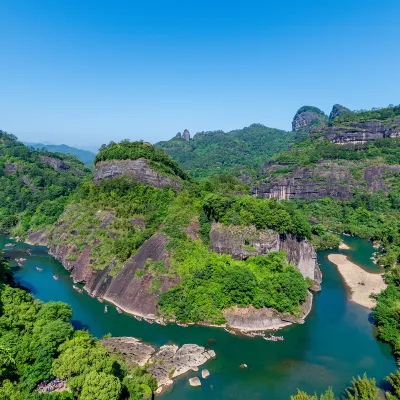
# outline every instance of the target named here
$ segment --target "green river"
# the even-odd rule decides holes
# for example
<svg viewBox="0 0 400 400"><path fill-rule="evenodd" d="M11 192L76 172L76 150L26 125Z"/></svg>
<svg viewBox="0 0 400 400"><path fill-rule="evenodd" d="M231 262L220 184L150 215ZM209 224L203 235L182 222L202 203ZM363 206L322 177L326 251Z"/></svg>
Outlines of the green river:
<svg viewBox="0 0 400 400"><path fill-rule="evenodd" d="M6 248L6 255L12 258L21 257L28 258L22 268L13 268L16 280L29 289L34 296L44 301L63 301L71 305L74 311L73 322L76 328L87 328L98 338L110 332L113 336L133 336L154 345L194 343L215 349L217 357L204 365L212 375L206 380L202 380L202 387L189 387L188 378L201 374L192 372L176 381L174 387L161 397L165 399L270 399L286 399L298 389L321 392L329 385L333 386L336 395L341 395L353 376L364 373L376 378L378 385L385 386L384 377L397 369L389 346L376 340L376 331L369 318L369 311L348 301L347 289L335 266L327 260L328 252L319 252L318 259L323 275L322 291L314 296L313 309L303 325L291 326L281 331L285 339L283 342L269 342L259 338L255 339L231 335L220 329L195 326L185 328L174 325L164 326L137 321L129 315L119 315L113 306L109 307L109 313L104 313L104 305L84 293L80 294L73 290L69 275L62 265L46 252L46 248L17 243L14 248ZM344 240L352 249L339 252L349 256L351 260L371 272L379 272L378 267L369 260L374 250L370 242L357 238L344 236ZM0 246L13 241L6 237L0 237ZM243 370L238 366L245 362L249 367ZM57 282L52 277L55 273L60 277ZM37 272L36 267L44 268L42 272ZM31 256L25 252L31 248Z"/></svg>

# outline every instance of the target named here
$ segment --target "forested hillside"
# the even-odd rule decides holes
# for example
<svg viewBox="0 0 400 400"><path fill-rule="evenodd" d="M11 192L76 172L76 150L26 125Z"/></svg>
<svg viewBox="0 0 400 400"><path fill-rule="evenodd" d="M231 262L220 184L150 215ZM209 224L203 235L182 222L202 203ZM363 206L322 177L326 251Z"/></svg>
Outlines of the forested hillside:
<svg viewBox="0 0 400 400"><path fill-rule="evenodd" d="M86 331L75 330L71 324L72 310L70 306L61 302L42 303L22 288L15 287L9 265L4 259L0 257L0 399L5 400L71 400L75 399L86 400L102 399L106 400L132 399L143 400L150 399L157 385L155 379L147 373L145 369L140 367L133 368L125 364L121 358L109 355L99 340L95 339ZM65 390L46 392L47 382L53 382Z"/></svg>
<svg viewBox="0 0 400 400"><path fill-rule="evenodd" d="M298 269L290 265L283 251L272 252L266 257L260 257L250 238L243 240L242 252L249 251L253 256L244 261L235 259L229 254L220 255L209 251L211 230L216 223L229 227L246 227L250 226L279 242L279 234L296 237L299 241L311 237L310 227L304 217L289 205L245 196L247 186L228 175L194 182L163 151L143 142L123 143L106 145L96 157L95 180L83 183L53 229L48 231L48 242L52 252L71 270L75 279L84 279L88 292L108 299L134 313L160 315L168 319L178 319L182 321L203 321L224 322L223 310L233 305L263 307L272 307L283 313L298 315L314 279L314 270L307 280ZM129 286L137 288L130 297L125 295L124 288ZM138 170L136 162L145 158L146 162ZM108 174L106 167L113 171L112 175Z"/></svg>
<svg viewBox="0 0 400 400"><path fill-rule="evenodd" d="M79 160L72 156L55 153L35 151L24 145L13 135L0 131L0 229L3 233L11 231L15 235L25 234L30 230L36 230L55 222L63 210L68 197L90 171Z"/></svg>
<svg viewBox="0 0 400 400"><path fill-rule="evenodd" d="M286 149L295 142L295 133L266 127L260 124L253 124L248 127L228 132L218 131L196 133L192 139L174 138L168 141L160 142L155 145L162 148L183 168L194 177L205 177L217 173L233 172L237 175L255 177L265 162L275 153Z"/></svg>
<svg viewBox="0 0 400 400"><path fill-rule="evenodd" d="M28 146L32 147L40 151L48 151L54 153L69 154L76 157L86 165L92 168L95 156L95 153L87 150L80 149L63 144L59 145L48 144L36 143L23 143Z"/></svg>

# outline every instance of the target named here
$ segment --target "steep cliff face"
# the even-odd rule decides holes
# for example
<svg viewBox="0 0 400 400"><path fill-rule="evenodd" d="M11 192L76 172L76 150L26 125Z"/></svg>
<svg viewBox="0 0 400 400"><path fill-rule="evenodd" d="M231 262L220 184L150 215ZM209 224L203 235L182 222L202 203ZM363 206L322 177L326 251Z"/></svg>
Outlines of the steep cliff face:
<svg viewBox="0 0 400 400"><path fill-rule="evenodd" d="M308 168L302 167L295 167L292 172L282 175L276 172L288 167L287 165L277 164L267 164L265 168L265 175L269 177L270 182L266 183L260 183L257 187L253 189L253 194L257 194L267 198L275 198L279 200L285 200L294 198L305 199L315 199L330 196L336 199L341 200L351 199L356 188L368 189L373 193L379 190L388 190L387 180L397 175L400 171L400 165L373 165L369 166L361 162L350 162L343 160L340 163L332 161L320 161L314 166Z"/></svg>
<svg viewBox="0 0 400 400"><path fill-rule="evenodd" d="M149 166L149 161L143 158L140 158L135 160L117 160L101 161L96 163L94 173L94 181L97 182L104 179L108 179L123 176L133 176L139 183L159 188L168 187L179 189L181 185L179 181L156 171Z"/></svg>
<svg viewBox="0 0 400 400"><path fill-rule="evenodd" d="M227 226L217 223L212 225L210 236L210 251L214 251L220 254L230 254L237 259L244 259L250 256L263 255L267 254L272 251L276 251L285 250L287 257L289 263L298 267L303 276L312 279L314 283L313 290L320 290L320 285L322 280L322 276L316 260L316 254L311 244L306 240L298 240L290 235L284 236L270 230L258 230L253 226Z"/></svg>
<svg viewBox="0 0 400 400"><path fill-rule="evenodd" d="M85 288L91 296L101 297L115 304L127 312L152 318L156 318L157 310L157 295L168 290L180 281L176 278L161 277L161 290L152 292L150 287L153 279L152 275L146 272L145 265L148 260L168 262L168 254L165 247L168 241L164 234L155 234L141 246L137 252L126 262L116 276L111 271L111 266L101 270L95 270L91 268L92 247L88 246L81 252L77 249L63 244L55 245L50 241L50 254L60 261L71 274L72 281L85 283ZM35 243L43 238L38 232L29 238L29 243ZM69 256L74 253L80 253L76 261L70 261ZM136 274L139 270L144 272L141 274Z"/></svg>
<svg viewBox="0 0 400 400"><path fill-rule="evenodd" d="M74 173L74 174L78 176L82 176L83 175L82 171L76 170L78 169L73 168L67 164L62 160L57 158L48 156L40 155L39 158L41 162L50 165L54 170L59 171L70 171Z"/></svg>
<svg viewBox="0 0 400 400"><path fill-rule="evenodd" d="M296 317L292 315L284 315L272 309L266 308L256 309L252 306L248 307L235 307L224 311L224 316L228 324L231 328L238 329L242 331L272 330L279 329L292 324L297 323L302 324L312 308L312 302L313 296L310 292L302 305L300 314Z"/></svg>
<svg viewBox="0 0 400 400"><path fill-rule="evenodd" d="M295 115L292 122L292 131L297 132L301 130L309 128L312 126L317 126L326 123L328 119L326 115L319 109L315 107L309 106L304 106L299 109Z"/></svg>
<svg viewBox="0 0 400 400"><path fill-rule="evenodd" d="M325 139L337 144L350 143L363 143L377 139L390 138L400 138L400 119L388 123L387 122L375 121L355 122L351 123L341 124L334 125L319 129L316 129L310 134L323 132Z"/></svg>

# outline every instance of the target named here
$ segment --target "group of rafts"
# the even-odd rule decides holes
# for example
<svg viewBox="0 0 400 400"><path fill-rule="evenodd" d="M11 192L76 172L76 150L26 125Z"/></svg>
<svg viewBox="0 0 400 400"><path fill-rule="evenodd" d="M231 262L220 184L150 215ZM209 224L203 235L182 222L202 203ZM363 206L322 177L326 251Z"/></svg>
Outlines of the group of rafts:
<svg viewBox="0 0 400 400"><path fill-rule="evenodd" d="M254 338L255 337L262 337L264 340L277 342L279 341L283 341L285 337L281 336L276 336L270 333L267 337L264 332L244 332L238 331L241 335ZM237 335L237 332L231 329L225 328L224 328L225 331L231 334Z"/></svg>
<svg viewBox="0 0 400 400"><path fill-rule="evenodd" d="M264 340L271 341L282 341L284 340L283 336L276 336L272 334L266 337L264 332L239 332L245 336L254 338L255 337L263 337ZM134 318L139 321L145 320L144 321L150 324L156 323L165 326L168 324L164 320L158 319L151 319L135 315L134 314ZM22 267L22 263L27 260L24 258L16 258L15 260L18 264L18 266ZM79 293L83 293L83 289L80 288L74 284L72 287ZM236 335L236 331L226 328L223 329L227 332ZM177 322L176 321L176 325L183 327L188 327L188 324ZM116 307L117 312L122 315L123 311L118 307ZM108 313L108 307L106 304L103 312ZM53 279L57 280L59 279L57 275L53 275ZM40 272L44 269L37 267L35 268ZM99 297L98 300L101 302L105 301ZM93 298L96 297L92 294L88 294Z"/></svg>

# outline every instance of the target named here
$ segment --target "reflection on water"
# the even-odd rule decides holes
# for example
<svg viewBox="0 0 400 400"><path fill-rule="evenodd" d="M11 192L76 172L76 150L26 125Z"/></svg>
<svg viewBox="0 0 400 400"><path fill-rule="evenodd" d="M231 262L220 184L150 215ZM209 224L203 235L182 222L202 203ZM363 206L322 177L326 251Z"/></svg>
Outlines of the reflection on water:
<svg viewBox="0 0 400 400"><path fill-rule="evenodd" d="M113 305L109 305L109 313L104 314L104 305L84 293L80 294L74 290L68 273L59 262L47 254L45 248L18 243L15 248L7 248L6 254L12 258L24 257L28 259L22 268L14 268L17 280L32 291L35 296L44 301L65 301L73 307L73 324L78 329L87 328L98 338L109 332L115 336L133 336L158 346L173 342L177 344L194 343L214 349L218 357L205 365L212 375L197 388L190 387L187 378L200 374L193 371L176 382L173 389L161 398L168 399L205 399L209 400L220 399L287 399L299 388L311 392L321 392L330 384L339 395L350 381L351 377L366 372L382 384L384 377L395 370L395 363L388 345L382 344L375 339L375 331L368 318L369 312L360 306L349 302L343 282L334 265L327 260L327 252L319 252L318 258L323 274L322 291L314 296L313 309L304 324L287 327L282 331L285 341L277 343L231 335L219 329L196 326L184 328L173 325L163 326L137 321L127 314L119 315ZM350 256L353 261L370 271L377 268L370 259L374 250L369 242L357 238L343 237L352 250L339 252ZM3 236L0 240L0 247L11 241ZM239 365L246 362L248 369L241 369ZM60 277L58 281L53 279L54 273ZM37 266L44 269L41 273L36 270ZM27 250L31 250L32 255L26 254Z"/></svg>

